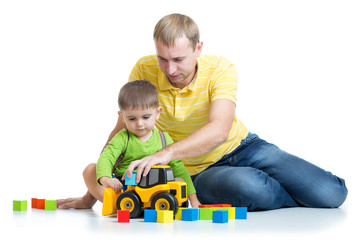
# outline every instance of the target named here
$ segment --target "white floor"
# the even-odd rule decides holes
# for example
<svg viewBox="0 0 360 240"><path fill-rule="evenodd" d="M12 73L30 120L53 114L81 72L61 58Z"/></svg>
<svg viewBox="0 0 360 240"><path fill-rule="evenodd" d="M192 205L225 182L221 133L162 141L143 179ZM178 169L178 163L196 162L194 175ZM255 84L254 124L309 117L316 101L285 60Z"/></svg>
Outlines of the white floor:
<svg viewBox="0 0 360 240"><path fill-rule="evenodd" d="M111 1L69 0L58 1L18 0L14 1L0 1L0 156L1 164L0 239L85 239L110 240L123 237L148 240L166 236L172 239L191 239L195 235L206 236L206 239L287 239L359 239L360 179L357 167L360 157L359 147L360 125L359 103L360 55L359 41L360 1L335 1L315 0L307 1L261 0L257 1L219 0L196 1L192 0L172 1L163 0ZM33 197L52 199L77 196L86 192L81 173L88 163L97 161L100 152L117 120L117 97L119 88L125 83L136 61L144 55L156 53L151 35L155 24L162 17L175 11L191 16L199 25L204 46L202 54L221 55L235 63L239 77L237 116L250 130L264 139L345 179L349 192L348 199L340 209L286 209L264 212L249 213L246 221L235 221L225 224L213 224L207 221L187 222L178 221L168 224L144 223L140 218L125 224L118 224L115 218L101 217L101 204L96 204L92 210L76 210L48 212L30 209L26 212L12 212L12 199L29 200Z"/></svg>
<svg viewBox="0 0 360 240"><path fill-rule="evenodd" d="M86 239L107 239L115 237L133 237L137 239L158 239L166 236L172 239L191 239L195 236L204 236L208 239L218 239L224 237L228 239L239 239L239 237L254 238L266 237L266 239L305 239L318 239L318 237L331 237L351 239L359 239L360 235L356 228L359 226L357 216L358 210L348 206L353 203L350 199L341 209L314 209L298 208L259 212L249 212L247 220L234 220L224 224L215 224L210 221L198 221L192 222L176 221L164 224L158 223L145 223L142 218L132 219L130 223L117 223L116 216L106 217L101 216L101 204L96 204L92 210L64 210L48 211L33 209L29 209L25 212L11 212L11 204L4 204L8 207L6 211L1 211L1 231L0 236L12 235L11 239L23 239L31 237L38 239L46 239L51 238L64 239L68 237Z"/></svg>

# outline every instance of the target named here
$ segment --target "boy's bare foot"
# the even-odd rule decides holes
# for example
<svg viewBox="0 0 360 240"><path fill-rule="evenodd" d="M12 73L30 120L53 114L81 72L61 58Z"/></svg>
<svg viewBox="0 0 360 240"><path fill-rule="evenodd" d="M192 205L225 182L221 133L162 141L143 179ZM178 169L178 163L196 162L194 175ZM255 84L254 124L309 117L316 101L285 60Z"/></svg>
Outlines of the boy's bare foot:
<svg viewBox="0 0 360 240"><path fill-rule="evenodd" d="M84 196L79 198L75 198L61 199L57 200L57 207L60 209L68 209L72 208L79 209L89 209L93 207L97 200L96 200L88 191Z"/></svg>

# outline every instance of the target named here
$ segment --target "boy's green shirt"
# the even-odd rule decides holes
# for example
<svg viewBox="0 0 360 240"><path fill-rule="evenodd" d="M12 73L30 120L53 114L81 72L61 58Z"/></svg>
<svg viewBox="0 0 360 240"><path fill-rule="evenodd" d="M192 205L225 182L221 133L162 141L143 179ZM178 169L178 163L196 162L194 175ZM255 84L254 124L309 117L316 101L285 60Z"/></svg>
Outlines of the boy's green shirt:
<svg viewBox="0 0 360 240"><path fill-rule="evenodd" d="M145 157L153 154L162 149L162 144L159 132L156 128L153 128L153 133L149 140L145 142L141 141L133 134L129 131L129 140L125 156L115 172L116 177L122 177L126 170L132 161L141 159ZM106 147L98 160L96 167L97 177L98 182L101 177L112 177L112 169L116 161L122 152L124 152L128 139L127 131L123 129L112 138L107 147ZM175 177L183 178L187 185L187 194L189 195L196 192L190 176L181 160L171 160L168 165L172 168ZM164 132L167 145L174 143L168 133Z"/></svg>

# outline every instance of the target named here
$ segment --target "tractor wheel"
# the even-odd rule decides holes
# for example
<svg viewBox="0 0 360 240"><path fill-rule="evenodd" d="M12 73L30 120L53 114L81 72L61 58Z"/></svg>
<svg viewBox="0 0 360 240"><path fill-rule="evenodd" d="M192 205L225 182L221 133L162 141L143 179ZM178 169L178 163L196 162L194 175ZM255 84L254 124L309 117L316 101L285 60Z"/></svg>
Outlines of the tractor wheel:
<svg viewBox="0 0 360 240"><path fill-rule="evenodd" d="M131 192L124 192L118 197L116 205L118 211L119 210L127 210L130 212L130 216L131 218L135 218L139 216L142 210L142 204L139 198L135 193Z"/></svg>
<svg viewBox="0 0 360 240"><path fill-rule="evenodd" d="M174 215L175 215L178 209L178 202L177 200L172 194L168 193L160 193L154 197L151 203L151 208L157 210L170 210L174 211Z"/></svg>

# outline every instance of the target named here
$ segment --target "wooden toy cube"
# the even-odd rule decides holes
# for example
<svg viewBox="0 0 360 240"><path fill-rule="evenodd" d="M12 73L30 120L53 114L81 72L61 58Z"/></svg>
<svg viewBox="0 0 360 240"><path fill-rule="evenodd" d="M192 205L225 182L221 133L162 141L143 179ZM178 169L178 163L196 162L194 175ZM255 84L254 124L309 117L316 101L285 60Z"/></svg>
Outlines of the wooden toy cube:
<svg viewBox="0 0 360 240"><path fill-rule="evenodd" d="M231 220L235 219L235 212L236 208L234 207L230 207L228 208L229 214L229 219L233 219Z"/></svg>
<svg viewBox="0 0 360 240"><path fill-rule="evenodd" d="M247 208L245 207L236 207L235 210L235 219L247 219Z"/></svg>
<svg viewBox="0 0 360 240"><path fill-rule="evenodd" d="M199 205L199 208L211 208L218 207L222 207L222 205L220 204L202 204L204 205Z"/></svg>
<svg viewBox="0 0 360 240"><path fill-rule="evenodd" d="M199 208L186 208L188 209L183 209L182 212L182 220L185 221L195 221L199 220Z"/></svg>
<svg viewBox="0 0 360 240"><path fill-rule="evenodd" d="M175 220L182 220L182 210L187 208L182 207L179 207L177 213L175 215Z"/></svg>
<svg viewBox="0 0 360 240"><path fill-rule="evenodd" d="M162 223L169 223L173 222L174 215L172 214L175 213L171 210L159 210L161 211L157 211L157 222Z"/></svg>
<svg viewBox="0 0 360 240"><path fill-rule="evenodd" d="M214 208L200 208L199 211L199 219L202 220L212 220L213 216L212 217L213 209Z"/></svg>
<svg viewBox="0 0 360 240"><path fill-rule="evenodd" d="M213 223L227 223L229 218L228 213L228 211L226 210L215 210L217 211L213 211Z"/></svg>
<svg viewBox="0 0 360 240"><path fill-rule="evenodd" d="M35 198L32 198L32 208L37 208L37 200L39 199Z"/></svg>
<svg viewBox="0 0 360 240"><path fill-rule="evenodd" d="M133 177L129 178L126 173L125 178L125 185L135 185L135 186L139 184L135 182L137 181L136 180L137 172L133 172L132 175L132 176Z"/></svg>
<svg viewBox="0 0 360 240"><path fill-rule="evenodd" d="M45 199L37 199L36 208L39 209L45 209Z"/></svg>
<svg viewBox="0 0 360 240"><path fill-rule="evenodd" d="M118 210L117 213L118 220L119 224L121 222L130 222L130 212L127 210Z"/></svg>
<svg viewBox="0 0 360 240"><path fill-rule="evenodd" d="M57 201L55 200L45 200L45 205L44 209L47 210L56 210L57 208Z"/></svg>
<svg viewBox="0 0 360 240"><path fill-rule="evenodd" d="M13 211L27 211L27 200L23 200L21 201L17 200L13 200Z"/></svg>
<svg viewBox="0 0 360 240"><path fill-rule="evenodd" d="M154 209L145 209L144 212L144 222L157 222L157 211Z"/></svg>

